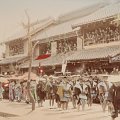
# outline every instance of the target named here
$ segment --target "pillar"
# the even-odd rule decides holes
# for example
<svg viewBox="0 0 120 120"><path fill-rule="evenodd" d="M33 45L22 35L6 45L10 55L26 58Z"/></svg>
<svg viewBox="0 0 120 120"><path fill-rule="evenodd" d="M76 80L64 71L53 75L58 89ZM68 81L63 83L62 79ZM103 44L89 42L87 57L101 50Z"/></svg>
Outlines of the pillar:
<svg viewBox="0 0 120 120"><path fill-rule="evenodd" d="M6 44L5 56L6 58L10 56L9 44Z"/></svg>
<svg viewBox="0 0 120 120"><path fill-rule="evenodd" d="M33 57L35 57L39 56L39 44L37 45L36 46L33 51Z"/></svg>
<svg viewBox="0 0 120 120"><path fill-rule="evenodd" d="M51 54L52 56L57 54L57 42L55 41L56 42L51 42Z"/></svg>
<svg viewBox="0 0 120 120"><path fill-rule="evenodd" d="M77 50L82 50L83 48L83 39L79 36L77 36Z"/></svg>

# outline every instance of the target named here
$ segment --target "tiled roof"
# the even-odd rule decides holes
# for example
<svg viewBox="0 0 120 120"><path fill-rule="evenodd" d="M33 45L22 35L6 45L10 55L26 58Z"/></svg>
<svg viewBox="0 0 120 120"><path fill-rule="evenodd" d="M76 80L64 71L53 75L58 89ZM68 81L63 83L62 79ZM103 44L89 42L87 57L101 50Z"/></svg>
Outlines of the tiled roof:
<svg viewBox="0 0 120 120"><path fill-rule="evenodd" d="M106 6L104 5L106 4L97 4L96 6L94 5L90 6L86 8L75 11L67 15L65 15L58 17L58 20L56 20L56 24L53 25L45 29L38 34L33 41L35 40L39 40L44 39L55 36L68 33L73 31L72 26L73 24L78 23L79 23L79 22L82 18L83 17L88 15L94 12L102 7Z"/></svg>
<svg viewBox="0 0 120 120"><path fill-rule="evenodd" d="M38 21L34 23L31 24L30 34L33 35L39 31L43 30L43 29L51 24L53 24L55 22L54 18L50 17L47 18L49 19L44 19L40 21ZM6 39L5 43L8 42L19 39L26 39L27 35L27 25L24 25L25 28L22 27L21 29L17 30L16 31L12 36L8 37L8 39Z"/></svg>
<svg viewBox="0 0 120 120"><path fill-rule="evenodd" d="M23 59L27 58L27 56L22 56L24 57L15 57L9 58L5 58L0 61L0 65L4 64L8 64L17 62Z"/></svg>
<svg viewBox="0 0 120 120"><path fill-rule="evenodd" d="M59 54L55 56L52 56L47 59L43 60L45 61L40 62L41 64L41 66L49 66L58 65L62 65L63 61L69 56L73 54L75 52L69 52L65 54Z"/></svg>
<svg viewBox="0 0 120 120"><path fill-rule="evenodd" d="M52 56L46 59L40 60L34 60L32 63L32 67L39 67L39 62L41 66L51 66L58 65L62 65L63 61L69 56L75 52L68 52L70 53L62 54L58 54L54 56ZM21 68L28 68L29 67L29 63L27 62L23 64L22 63Z"/></svg>
<svg viewBox="0 0 120 120"><path fill-rule="evenodd" d="M112 57L120 53L120 45L116 45L118 46L111 46L100 48L87 49L85 50L77 51L72 55L66 58L66 60L70 61L83 60L87 60L98 59Z"/></svg>
<svg viewBox="0 0 120 120"><path fill-rule="evenodd" d="M48 17L46 20L46 18L35 23L32 23L32 27L30 27L35 29L32 30L32 34L34 31L35 33L39 31L40 33L37 34L37 36L35 36L35 40L36 38L37 40L43 38L41 39L48 37L61 34L69 32L73 31L72 30L71 25L79 22L80 19L85 16L94 12L107 4L103 3L96 3L98 4L94 4L90 6L80 9L74 11L61 15L55 20L54 17ZM20 30L15 30L17 31L4 42L8 42L13 40L16 40L20 38L26 38L27 32L26 34L26 30L21 28ZM49 25L48 23L57 23L51 27L48 28L48 30L46 25L50 26ZM45 31L43 30L44 28L45 30ZM44 32L41 32L42 31Z"/></svg>
<svg viewBox="0 0 120 120"><path fill-rule="evenodd" d="M110 4L104 7L89 15L85 17L81 18L81 19L78 23L74 24L73 23L73 28L80 26L84 24L90 23L96 21L110 17L114 16L115 15L120 14L120 2L118 3Z"/></svg>

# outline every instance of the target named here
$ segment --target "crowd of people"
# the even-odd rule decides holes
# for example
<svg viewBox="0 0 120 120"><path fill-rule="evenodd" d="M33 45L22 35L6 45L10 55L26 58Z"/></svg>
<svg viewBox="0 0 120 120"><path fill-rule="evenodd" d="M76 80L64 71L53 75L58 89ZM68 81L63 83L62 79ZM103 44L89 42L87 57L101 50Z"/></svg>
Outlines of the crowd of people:
<svg viewBox="0 0 120 120"><path fill-rule="evenodd" d="M69 102L72 102L73 108L78 110L79 112L80 108L85 111L85 107L86 103L89 107L92 107L92 104L94 100L95 100L99 101L102 107L103 111L105 111L107 104L108 106L109 110L113 119L117 117L120 109L120 93L119 95L120 90L120 86L116 89L114 85L114 84L108 82L105 76L101 78L101 77L89 75L79 76L67 76L59 77L47 76L48 75L41 77L37 84L37 82L35 80L31 80L30 86L30 90L34 98L35 102L37 102L39 106L40 107L44 106L44 102L47 100L49 100L50 109L54 107L54 104L56 101L58 109L65 110L67 110L69 105ZM25 101L26 103L30 103L30 100L27 87L27 82L25 81L21 83L18 81L11 81L9 84L9 101L16 101L20 102L21 101ZM2 97L1 97L4 90L3 89L1 85L0 86L0 96L2 100L4 98Z"/></svg>
<svg viewBox="0 0 120 120"><path fill-rule="evenodd" d="M46 54L50 54L51 52L51 45L48 41L47 43L43 43L39 45L40 56L41 55Z"/></svg>
<svg viewBox="0 0 120 120"><path fill-rule="evenodd" d="M78 41L73 40L75 41L71 40L62 40L58 42L57 49L57 53L66 53L72 51L76 51L77 49L77 43L76 42Z"/></svg>
<svg viewBox="0 0 120 120"><path fill-rule="evenodd" d="M118 26L114 23L111 22L111 20L105 20L107 21L102 21L95 23L90 23L94 25L90 26L92 27L90 30L84 31L83 35L84 37L84 45L86 46L96 44L105 43L109 43L115 41L119 41L120 39L120 25Z"/></svg>
<svg viewBox="0 0 120 120"><path fill-rule="evenodd" d="M85 73L89 75L96 74L109 74L107 70L105 69L100 69L102 68L98 69L89 69L89 68L85 70Z"/></svg>
<svg viewBox="0 0 120 120"><path fill-rule="evenodd" d="M23 54L24 52L24 46L23 42L19 41L12 43L9 45L9 52L10 56L18 55L19 54Z"/></svg>
<svg viewBox="0 0 120 120"><path fill-rule="evenodd" d="M118 67L114 67L110 72L110 70L108 71L107 69L97 68L99 69L95 68L97 69L89 68L84 71L84 73L88 75L97 74L95 75L99 74L103 74L114 75L119 75L120 73L120 71Z"/></svg>
<svg viewBox="0 0 120 120"><path fill-rule="evenodd" d="M60 53L66 53L72 51L76 51L77 49L77 40L74 40L74 38L71 40L61 40L57 41L57 51L58 55ZM42 55L43 54L47 54L51 53L51 47L50 43L43 43L45 44L40 44L40 54Z"/></svg>

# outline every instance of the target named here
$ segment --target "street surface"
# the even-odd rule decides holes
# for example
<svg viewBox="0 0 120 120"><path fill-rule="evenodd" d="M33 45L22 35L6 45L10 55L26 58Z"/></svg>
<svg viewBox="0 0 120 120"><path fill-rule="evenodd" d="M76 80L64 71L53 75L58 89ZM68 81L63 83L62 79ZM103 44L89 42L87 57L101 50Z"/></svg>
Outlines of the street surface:
<svg viewBox="0 0 120 120"><path fill-rule="evenodd" d="M29 105L23 102L19 103L15 102L10 102L6 100L2 101L0 101L0 120L41 120L39 119L44 120L111 120L111 118L108 112L102 112L101 106L98 104L94 104L91 108L86 105L86 109L84 111L80 110L79 113L76 109L72 109L72 105L73 104L69 103L69 109L64 111L59 109L55 107L50 109L49 104L49 103L47 100L44 104L44 107L38 107L37 102L36 105L36 110L32 112L31 111L31 105ZM119 117L115 120L120 120L120 114Z"/></svg>

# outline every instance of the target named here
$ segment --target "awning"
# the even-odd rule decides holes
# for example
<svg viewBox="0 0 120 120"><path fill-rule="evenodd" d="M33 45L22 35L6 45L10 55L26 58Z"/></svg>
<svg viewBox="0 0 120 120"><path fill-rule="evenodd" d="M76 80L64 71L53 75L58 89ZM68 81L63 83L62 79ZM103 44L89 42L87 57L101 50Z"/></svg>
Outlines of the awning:
<svg viewBox="0 0 120 120"><path fill-rule="evenodd" d="M32 67L39 67L39 62L41 66L49 66L62 65L63 61L69 56L75 52L68 52L70 53L62 54L58 54L54 56L52 56L48 58L40 60L34 60L32 63ZM22 63L21 68L28 68L29 67L29 63L28 62L23 64Z"/></svg>
<svg viewBox="0 0 120 120"><path fill-rule="evenodd" d="M84 60L89 60L98 59L109 58L114 56L120 53L120 46L116 45L118 46L111 46L99 48L96 48L84 50L78 51L72 55L68 57L67 56L67 61L71 61Z"/></svg>
<svg viewBox="0 0 120 120"><path fill-rule="evenodd" d="M41 62L40 61L41 65L42 66L49 66L62 65L63 63L64 61L65 63L66 58L71 55L74 54L74 51L70 51L72 52L69 52L65 54L64 53L58 54L54 56L52 56L48 58Z"/></svg>
<svg viewBox="0 0 120 120"><path fill-rule="evenodd" d="M32 62L32 67L39 67L39 60L35 60L33 61ZM29 61L26 62L20 65L20 68L29 68Z"/></svg>
<svg viewBox="0 0 120 120"><path fill-rule="evenodd" d="M42 62L40 62L41 66L50 66L57 65L61 65L64 59L65 59L65 55L61 54L60 55L52 56L47 59L46 59Z"/></svg>
<svg viewBox="0 0 120 120"><path fill-rule="evenodd" d="M0 65L4 64L8 64L15 63L24 59L28 57L27 56L24 56L20 57L15 57L9 58L5 58L0 61Z"/></svg>
<svg viewBox="0 0 120 120"><path fill-rule="evenodd" d="M111 4L104 7L103 7L95 12L85 17L81 18L81 20L77 23L79 24L73 24L72 27L75 28L80 26L84 24L86 24L97 21L110 17L114 16L115 15L120 14L120 3L114 3L116 4Z"/></svg>

